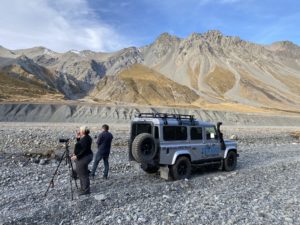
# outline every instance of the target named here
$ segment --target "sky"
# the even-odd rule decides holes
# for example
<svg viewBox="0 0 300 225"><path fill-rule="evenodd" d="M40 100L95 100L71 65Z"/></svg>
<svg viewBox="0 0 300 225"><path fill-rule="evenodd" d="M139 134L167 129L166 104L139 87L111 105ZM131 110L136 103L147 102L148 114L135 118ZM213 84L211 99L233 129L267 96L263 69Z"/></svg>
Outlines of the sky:
<svg viewBox="0 0 300 225"><path fill-rule="evenodd" d="M13 49L28 48L38 46L43 46L58 52L64 52L70 50L89 50L105 52L115 51L126 47L135 46L139 47L152 43L161 33L166 32L184 39L194 32L203 33L209 30L220 30L224 35L233 36L239 36L241 39L261 44L270 44L276 41L288 40L300 45L300 0L294 0L1 0L0 7L0 45L6 48Z"/></svg>

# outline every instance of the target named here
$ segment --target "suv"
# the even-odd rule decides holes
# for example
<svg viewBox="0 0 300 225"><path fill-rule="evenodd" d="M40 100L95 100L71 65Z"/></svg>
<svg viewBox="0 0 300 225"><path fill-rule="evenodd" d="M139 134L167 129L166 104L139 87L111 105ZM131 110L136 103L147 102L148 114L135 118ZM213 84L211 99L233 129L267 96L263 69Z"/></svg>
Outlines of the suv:
<svg viewBox="0 0 300 225"><path fill-rule="evenodd" d="M194 119L195 118L191 115L152 113L140 113L132 120L129 142L129 160L137 162L141 164L141 168L148 173L155 173L159 171L162 178L169 179L170 177L176 180L190 178L192 164L211 165L216 164L226 171L231 171L235 169L237 162L237 143L233 141L223 141L223 135L220 130L221 123L219 122L216 127L214 124Z"/></svg>

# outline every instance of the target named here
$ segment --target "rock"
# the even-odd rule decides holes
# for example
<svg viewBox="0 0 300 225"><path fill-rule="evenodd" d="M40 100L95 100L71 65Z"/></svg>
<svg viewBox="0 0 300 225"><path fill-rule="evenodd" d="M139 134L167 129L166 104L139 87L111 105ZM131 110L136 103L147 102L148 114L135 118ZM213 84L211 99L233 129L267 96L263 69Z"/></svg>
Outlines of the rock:
<svg viewBox="0 0 300 225"><path fill-rule="evenodd" d="M231 135L230 138L232 140L238 140L238 139L237 135Z"/></svg>
<svg viewBox="0 0 300 225"><path fill-rule="evenodd" d="M50 156L50 159L55 159L56 157L56 155L53 151Z"/></svg>
<svg viewBox="0 0 300 225"><path fill-rule="evenodd" d="M41 161L38 159L38 158L31 158L31 160L30 161L37 164Z"/></svg>
<svg viewBox="0 0 300 225"><path fill-rule="evenodd" d="M284 220L289 223L293 223L293 219L288 217L285 217Z"/></svg>
<svg viewBox="0 0 300 225"><path fill-rule="evenodd" d="M46 159L41 159L39 163L41 165L46 165L48 162L48 160Z"/></svg>
<svg viewBox="0 0 300 225"><path fill-rule="evenodd" d="M105 201L106 200L106 196L103 194L98 194L100 195L95 195L94 198L99 201Z"/></svg>
<svg viewBox="0 0 300 225"><path fill-rule="evenodd" d="M94 220L95 222L99 222L103 217L100 215L98 216L96 216Z"/></svg>
<svg viewBox="0 0 300 225"><path fill-rule="evenodd" d="M139 217L138 220L138 222L144 223L148 221L144 218L142 217Z"/></svg>

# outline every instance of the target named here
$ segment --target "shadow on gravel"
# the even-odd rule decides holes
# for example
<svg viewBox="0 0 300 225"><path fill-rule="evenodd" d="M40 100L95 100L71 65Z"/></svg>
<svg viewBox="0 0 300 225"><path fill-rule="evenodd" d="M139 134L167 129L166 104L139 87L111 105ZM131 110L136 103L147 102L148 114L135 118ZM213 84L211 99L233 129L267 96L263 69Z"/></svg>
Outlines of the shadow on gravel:
<svg viewBox="0 0 300 225"><path fill-rule="evenodd" d="M221 173L225 173L223 174L229 173L224 171L217 165L203 166L198 166L196 165L192 167L192 171L191 178L195 178L198 177L212 174L213 175L215 174L217 176ZM244 168L245 165L242 163L238 163L237 167L236 168L233 172L236 171L238 171Z"/></svg>
<svg viewBox="0 0 300 225"><path fill-rule="evenodd" d="M191 176L192 178L196 177L210 174L215 173L221 172L223 171L219 169L219 165L215 166L217 165L212 165L210 166L193 166L192 168L192 172Z"/></svg>

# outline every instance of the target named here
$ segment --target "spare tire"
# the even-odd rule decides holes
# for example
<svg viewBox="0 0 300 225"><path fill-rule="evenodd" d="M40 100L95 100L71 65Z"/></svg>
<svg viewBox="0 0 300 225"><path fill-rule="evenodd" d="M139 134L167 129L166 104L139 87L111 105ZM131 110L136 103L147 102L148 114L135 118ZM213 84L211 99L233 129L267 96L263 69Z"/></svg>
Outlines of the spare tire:
<svg viewBox="0 0 300 225"><path fill-rule="evenodd" d="M151 134L147 133L142 133L138 135L137 135L133 141L132 144L132 154L134 158L137 162L142 163L152 162L152 161L156 155L157 151L157 149L154 138Z"/></svg>

